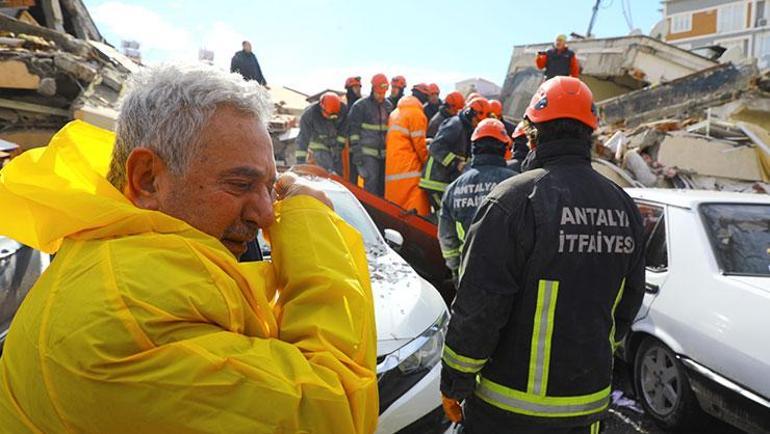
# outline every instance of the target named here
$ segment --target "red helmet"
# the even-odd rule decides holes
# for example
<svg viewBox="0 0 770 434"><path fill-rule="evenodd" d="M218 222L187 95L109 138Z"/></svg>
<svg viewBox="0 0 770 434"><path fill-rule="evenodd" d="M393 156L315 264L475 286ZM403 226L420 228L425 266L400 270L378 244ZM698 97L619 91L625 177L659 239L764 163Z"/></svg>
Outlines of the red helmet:
<svg viewBox="0 0 770 434"><path fill-rule="evenodd" d="M371 81L373 92L378 94L382 94L386 93L389 87L389 83L387 77L383 74L380 73L373 76Z"/></svg>
<svg viewBox="0 0 770 434"><path fill-rule="evenodd" d="M429 94L432 95L438 95L440 94L440 90L439 86L435 83L432 83L428 85Z"/></svg>
<svg viewBox="0 0 770 434"><path fill-rule="evenodd" d="M464 110L468 118L474 119L480 121L488 117L490 109L488 100L483 97L476 97L476 98L469 100L465 106Z"/></svg>
<svg viewBox="0 0 770 434"><path fill-rule="evenodd" d="M405 88L407 85L405 77L398 75L399 76L394 76L391 80L391 86L395 88Z"/></svg>
<svg viewBox="0 0 770 434"><path fill-rule="evenodd" d="M502 119L502 111L503 109L502 104L499 100L494 99L490 100L489 99L490 111L490 115L494 116L497 119Z"/></svg>
<svg viewBox="0 0 770 434"><path fill-rule="evenodd" d="M512 142L506 131L504 124L500 120L492 118L488 118L481 121L477 126L473 132L471 138L473 142L486 137L491 137L507 145Z"/></svg>
<svg viewBox="0 0 770 434"><path fill-rule="evenodd" d="M480 93L476 92L472 92L466 96L466 101L469 101L476 98L483 97Z"/></svg>
<svg viewBox="0 0 770 434"><path fill-rule="evenodd" d="M597 129L598 121L591 91L583 82L576 78L562 76L558 76L544 82L534 95L529 106L526 110L526 116L531 122L540 123L562 118L574 119L583 123L593 129Z"/></svg>
<svg viewBox="0 0 770 434"><path fill-rule="evenodd" d="M515 139L526 135L524 124L525 126L524 121L520 121L517 125L513 133L512 134L512 138Z"/></svg>
<svg viewBox="0 0 770 434"><path fill-rule="evenodd" d="M333 119L337 117L341 109L341 99L336 93L332 92L326 92L320 97L319 104L322 110L324 117Z"/></svg>
<svg viewBox="0 0 770 434"><path fill-rule="evenodd" d="M412 89L412 90L416 90L426 95L426 96L430 94L430 90L429 86L425 83L419 83L415 85L414 85Z"/></svg>
<svg viewBox="0 0 770 434"><path fill-rule="evenodd" d="M346 79L345 83L345 87L346 89L350 88L354 86L361 86L361 77L359 76L353 76L355 77L350 77Z"/></svg>
<svg viewBox="0 0 770 434"><path fill-rule="evenodd" d="M449 108L457 112L463 109L465 103L465 99L460 92L454 91L446 95L444 102Z"/></svg>

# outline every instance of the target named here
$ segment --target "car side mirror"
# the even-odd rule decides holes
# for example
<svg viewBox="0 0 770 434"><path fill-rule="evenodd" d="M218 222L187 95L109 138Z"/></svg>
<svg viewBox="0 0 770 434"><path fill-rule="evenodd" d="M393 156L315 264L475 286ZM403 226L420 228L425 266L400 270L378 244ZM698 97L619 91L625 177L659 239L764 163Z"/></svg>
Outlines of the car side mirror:
<svg viewBox="0 0 770 434"><path fill-rule="evenodd" d="M397 251L401 249L403 245L404 241L403 235L399 232L395 230L391 229L384 229L384 237L387 244Z"/></svg>

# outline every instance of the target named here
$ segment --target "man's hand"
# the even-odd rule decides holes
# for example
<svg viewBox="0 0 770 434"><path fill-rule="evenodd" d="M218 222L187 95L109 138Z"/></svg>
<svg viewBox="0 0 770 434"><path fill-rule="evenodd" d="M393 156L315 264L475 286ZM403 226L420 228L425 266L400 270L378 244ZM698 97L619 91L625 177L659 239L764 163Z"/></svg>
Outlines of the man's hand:
<svg viewBox="0 0 770 434"><path fill-rule="evenodd" d="M458 172L462 172L464 169L467 163L465 160L459 159L458 158L457 168Z"/></svg>
<svg viewBox="0 0 770 434"><path fill-rule="evenodd" d="M313 197L317 199L331 208L334 209L332 202L324 192L310 186L301 178L291 172L287 172L279 177L275 185L275 189L278 200L283 200L293 196L306 195Z"/></svg>
<svg viewBox="0 0 770 434"><path fill-rule="evenodd" d="M462 408L460 402L454 399L448 397L442 394L442 404L444 412L447 417L450 421L454 423L458 423L462 422L463 418Z"/></svg>

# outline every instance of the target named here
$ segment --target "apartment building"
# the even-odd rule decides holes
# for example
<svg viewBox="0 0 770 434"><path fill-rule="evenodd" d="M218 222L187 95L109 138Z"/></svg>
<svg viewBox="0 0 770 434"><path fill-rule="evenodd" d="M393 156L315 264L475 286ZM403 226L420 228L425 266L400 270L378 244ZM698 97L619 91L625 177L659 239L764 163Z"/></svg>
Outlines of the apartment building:
<svg viewBox="0 0 770 434"><path fill-rule="evenodd" d="M717 45L727 48L738 47L746 57L756 57L760 68L770 68L770 0L664 0L663 4L667 30L665 40L682 48L693 49L706 46Z"/></svg>

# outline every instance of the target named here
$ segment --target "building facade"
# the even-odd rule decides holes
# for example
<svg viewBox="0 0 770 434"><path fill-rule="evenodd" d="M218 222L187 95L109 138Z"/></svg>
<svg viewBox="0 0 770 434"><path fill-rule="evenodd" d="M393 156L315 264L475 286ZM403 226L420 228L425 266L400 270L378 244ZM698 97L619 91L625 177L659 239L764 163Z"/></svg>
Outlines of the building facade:
<svg viewBox="0 0 770 434"><path fill-rule="evenodd" d="M760 68L770 68L770 0L665 0L663 4L667 31L665 41L683 48L690 49L718 45L728 49L738 47L745 57L756 57Z"/></svg>

